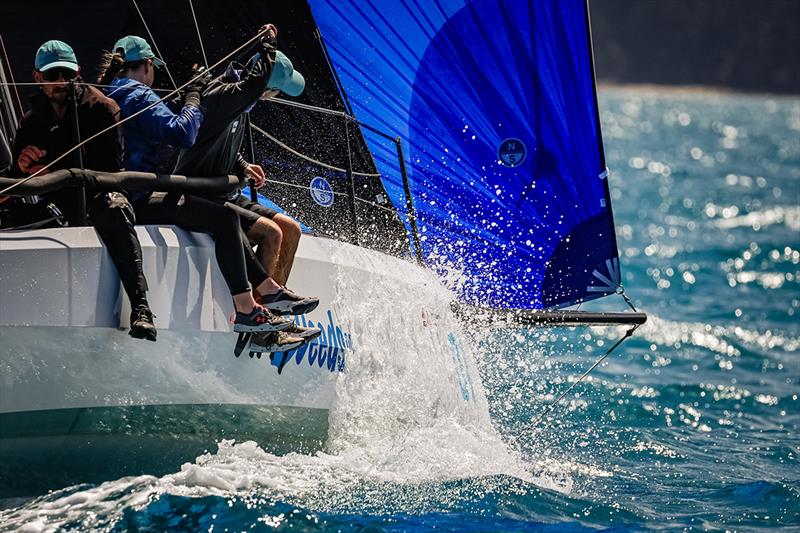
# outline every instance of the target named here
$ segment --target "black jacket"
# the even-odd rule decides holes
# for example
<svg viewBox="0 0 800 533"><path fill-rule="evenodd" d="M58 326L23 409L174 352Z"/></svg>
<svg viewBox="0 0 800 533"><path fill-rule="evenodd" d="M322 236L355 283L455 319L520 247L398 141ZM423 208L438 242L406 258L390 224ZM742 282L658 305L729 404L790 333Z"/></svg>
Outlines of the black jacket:
<svg viewBox="0 0 800 533"><path fill-rule="evenodd" d="M68 108L63 118L58 119L48 98L41 90L31 97L31 108L22 118L14 140L12 165L9 173L9 177L22 178L28 176L16 164L20 154L27 146L35 146L46 151L46 156L36 164L48 164L78 143L73 133L73 111ZM77 114L81 141L87 139L98 132L119 122L120 113L117 104L94 87L78 84L77 89ZM81 149L84 168L95 170L117 172L121 167L123 149L121 129L117 127L84 145ZM76 193L74 189L64 189L44 195L45 200L56 204L72 225L77 221ZM50 167L49 171L78 167L77 150Z"/></svg>
<svg viewBox="0 0 800 533"><path fill-rule="evenodd" d="M223 75L213 80L204 91L202 96L203 120L194 145L190 148L182 150L173 173L188 176L219 176L233 173L241 176L243 172L242 165L244 161L239 153L244 137L244 115L258 100L265 90L274 65L276 48L274 44L263 42L260 48L260 59L247 71L240 65L232 63ZM241 69L241 74L237 76L233 73Z"/></svg>

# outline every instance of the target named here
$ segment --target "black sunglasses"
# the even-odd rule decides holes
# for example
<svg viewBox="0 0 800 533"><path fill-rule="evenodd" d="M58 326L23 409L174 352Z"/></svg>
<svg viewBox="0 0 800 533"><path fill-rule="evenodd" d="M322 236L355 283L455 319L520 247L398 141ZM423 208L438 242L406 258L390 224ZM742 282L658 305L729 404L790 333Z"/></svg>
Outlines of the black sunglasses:
<svg viewBox="0 0 800 533"><path fill-rule="evenodd" d="M62 78L66 81L69 81L77 77L78 73L70 69L66 68L52 68L42 73L45 80L49 82L55 82Z"/></svg>

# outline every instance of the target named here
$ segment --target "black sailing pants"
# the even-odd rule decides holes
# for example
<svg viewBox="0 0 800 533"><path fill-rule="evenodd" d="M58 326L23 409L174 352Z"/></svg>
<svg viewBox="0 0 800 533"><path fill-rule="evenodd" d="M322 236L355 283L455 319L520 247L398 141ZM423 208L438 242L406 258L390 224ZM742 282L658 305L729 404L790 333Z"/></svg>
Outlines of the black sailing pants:
<svg viewBox="0 0 800 533"><path fill-rule="evenodd" d="M134 202L139 224L173 224L190 231L210 233L215 241L215 254L221 272L233 295L250 291L249 279L253 287L260 285L268 277L256 257L244 233L241 229L238 215L221 202L197 196L177 193L153 193L148 197Z"/></svg>
<svg viewBox="0 0 800 533"><path fill-rule="evenodd" d="M142 267L142 250L134 226L136 220L133 208L124 194L117 192L95 194L88 202L88 213L95 228L108 250L133 309L139 305L147 303L146 298L147 284Z"/></svg>

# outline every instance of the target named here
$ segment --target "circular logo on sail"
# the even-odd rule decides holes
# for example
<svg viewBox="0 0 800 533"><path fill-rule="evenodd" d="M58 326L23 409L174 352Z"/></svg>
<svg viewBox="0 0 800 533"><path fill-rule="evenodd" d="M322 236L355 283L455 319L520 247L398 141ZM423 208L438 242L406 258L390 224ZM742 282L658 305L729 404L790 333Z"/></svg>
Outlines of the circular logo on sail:
<svg viewBox="0 0 800 533"><path fill-rule="evenodd" d="M526 155L526 148L524 143L520 139L510 138L503 141L498 148L498 156L500 161L505 165L511 167L517 167L524 162Z"/></svg>
<svg viewBox="0 0 800 533"><path fill-rule="evenodd" d="M333 190L329 182L325 178L318 176L312 179L310 183L310 194L315 203L323 207L330 207L334 201L334 197Z"/></svg>

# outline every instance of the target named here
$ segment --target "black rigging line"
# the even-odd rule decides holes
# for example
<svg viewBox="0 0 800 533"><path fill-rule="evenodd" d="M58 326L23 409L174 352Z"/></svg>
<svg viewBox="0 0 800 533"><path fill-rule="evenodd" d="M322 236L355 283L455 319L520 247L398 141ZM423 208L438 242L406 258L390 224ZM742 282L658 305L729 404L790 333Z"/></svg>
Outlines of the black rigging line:
<svg viewBox="0 0 800 533"><path fill-rule="evenodd" d="M595 361L593 365L588 369L569 387L563 392L553 401L545 407L544 411L531 423L535 426L538 425L551 410L571 391L600 364L618 347L628 338L632 336L635 331L641 324L636 324L627 331L623 337L622 337L599 358Z"/></svg>

